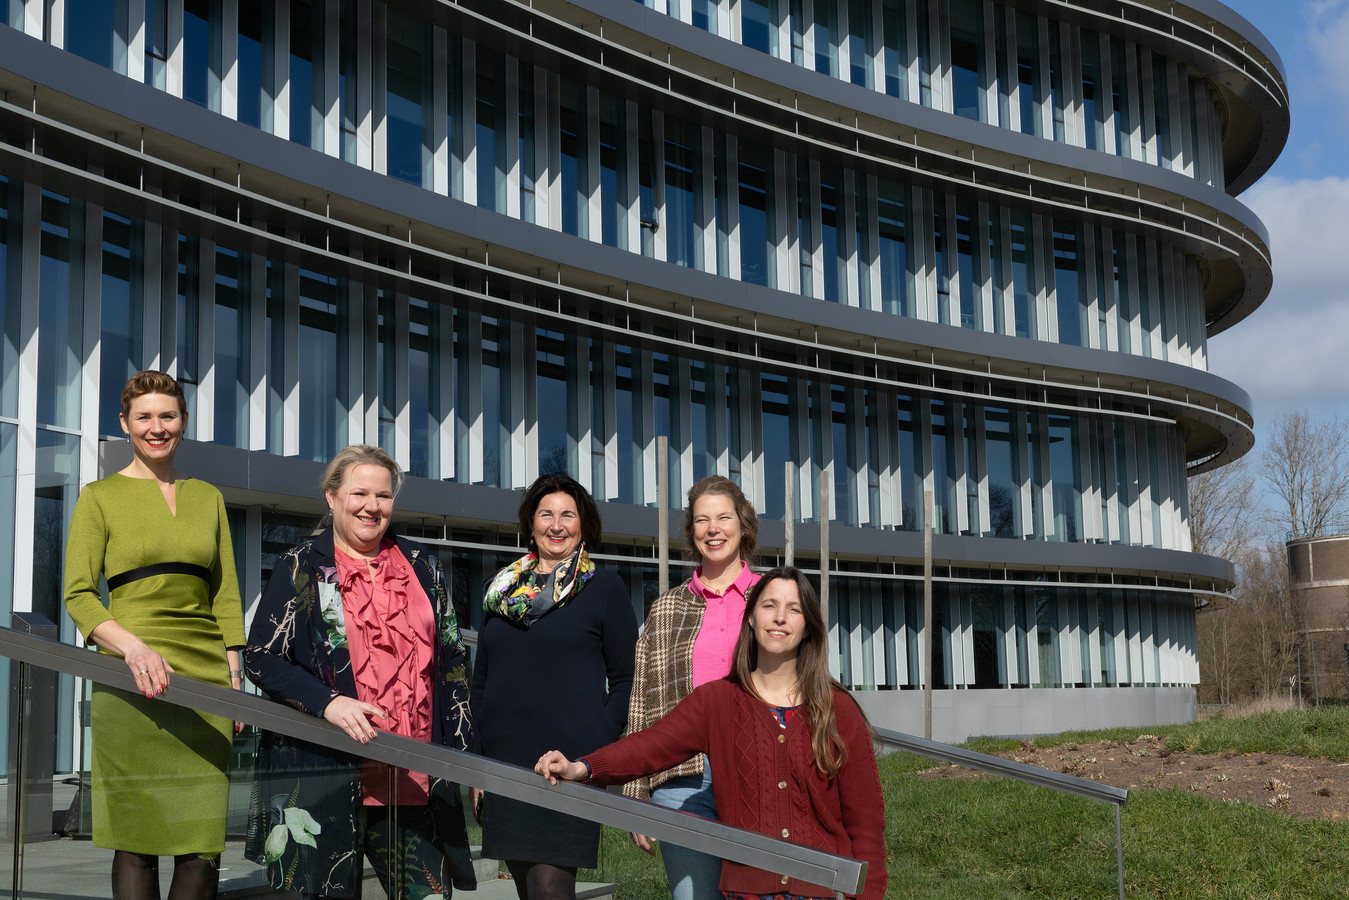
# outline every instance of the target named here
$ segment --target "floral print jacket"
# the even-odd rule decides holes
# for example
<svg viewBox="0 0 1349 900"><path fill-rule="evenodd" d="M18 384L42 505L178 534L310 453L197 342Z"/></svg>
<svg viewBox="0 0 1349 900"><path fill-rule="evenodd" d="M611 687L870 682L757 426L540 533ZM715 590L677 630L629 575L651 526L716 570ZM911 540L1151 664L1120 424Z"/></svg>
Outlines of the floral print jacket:
<svg viewBox="0 0 1349 900"><path fill-rule="evenodd" d="M266 731L258 744L245 856L265 866L272 887L306 896L359 897L365 814L361 801L360 757ZM357 696L348 647L331 528L279 558L255 612L244 655L246 675L271 698L318 717L336 695ZM465 650L461 642L458 623L438 558L421 544L394 537L433 607L437 631L432 692L432 743L460 750L468 749L473 739ZM439 848L446 856L455 887L472 890L475 883L464 828L464 814L457 785L433 779L430 800Z"/></svg>

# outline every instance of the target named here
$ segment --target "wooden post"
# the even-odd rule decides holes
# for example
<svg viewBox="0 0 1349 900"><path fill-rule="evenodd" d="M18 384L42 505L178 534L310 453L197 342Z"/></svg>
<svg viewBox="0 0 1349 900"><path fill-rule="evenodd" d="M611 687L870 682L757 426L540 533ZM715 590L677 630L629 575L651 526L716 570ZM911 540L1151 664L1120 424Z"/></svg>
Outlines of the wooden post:
<svg viewBox="0 0 1349 900"><path fill-rule="evenodd" d="M923 521L924 543L924 599L922 661L923 671L924 715L924 738L932 740L932 715L933 655L932 650L933 640L932 542L933 492L927 489L924 493L924 516Z"/></svg>
<svg viewBox="0 0 1349 900"><path fill-rule="evenodd" d="M820 589L819 596L821 607L821 613L828 636L830 628L830 618L829 613L830 597L829 556L830 551L829 534L829 486L828 479L822 476L820 480L819 503L820 547ZM840 675L840 655L836 642L829 639L829 671L836 675Z"/></svg>
<svg viewBox="0 0 1349 900"><path fill-rule="evenodd" d="M657 503L658 527L658 596L665 593L669 586L669 553L668 486L668 436L660 434L657 438Z"/></svg>

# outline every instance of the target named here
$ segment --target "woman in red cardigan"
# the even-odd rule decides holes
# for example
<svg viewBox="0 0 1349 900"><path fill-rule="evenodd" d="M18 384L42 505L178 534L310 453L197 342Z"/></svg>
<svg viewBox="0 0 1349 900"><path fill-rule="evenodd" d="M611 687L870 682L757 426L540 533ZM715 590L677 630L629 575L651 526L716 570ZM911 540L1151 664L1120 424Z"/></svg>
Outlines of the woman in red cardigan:
<svg viewBox="0 0 1349 900"><path fill-rule="evenodd" d="M541 756L535 770L555 784L559 779L617 785L670 767L704 751L719 776L712 782L719 816L724 823L869 863L862 899L882 899L886 884L883 801L869 725L857 704L828 672L827 632L816 593L799 569L784 566L767 572L749 592L730 676L698 687L655 724L572 762L555 749ZM834 897L829 888L728 861L724 862L719 886L727 899Z"/></svg>

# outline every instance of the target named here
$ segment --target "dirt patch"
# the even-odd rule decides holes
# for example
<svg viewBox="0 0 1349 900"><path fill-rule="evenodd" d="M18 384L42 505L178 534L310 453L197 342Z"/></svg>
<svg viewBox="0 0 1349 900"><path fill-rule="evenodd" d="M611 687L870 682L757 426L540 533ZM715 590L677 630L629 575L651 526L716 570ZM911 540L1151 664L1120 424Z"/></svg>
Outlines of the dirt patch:
<svg viewBox="0 0 1349 900"><path fill-rule="evenodd" d="M1152 788L1186 790L1229 802L1250 802L1300 817L1333 820L1349 820L1349 763L1272 754L1196 754L1165 749L1163 737L1144 734L1133 740L1071 744L1045 749L1036 748L1028 740L1020 749L999 754L1004 758L1125 788ZM960 767L942 766L924 773L927 778L995 777Z"/></svg>

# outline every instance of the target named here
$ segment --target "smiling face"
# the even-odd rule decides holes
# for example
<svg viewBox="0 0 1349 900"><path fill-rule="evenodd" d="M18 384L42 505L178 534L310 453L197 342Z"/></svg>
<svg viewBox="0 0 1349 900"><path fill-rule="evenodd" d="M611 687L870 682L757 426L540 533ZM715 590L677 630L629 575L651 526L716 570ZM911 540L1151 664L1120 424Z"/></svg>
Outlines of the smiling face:
<svg viewBox="0 0 1349 900"><path fill-rule="evenodd" d="M575 500L567 493L559 491L543 496L535 510L532 520L531 536L537 555L546 568L550 568L571 556L575 552L581 541L582 522Z"/></svg>
<svg viewBox="0 0 1349 900"><path fill-rule="evenodd" d="M708 493L698 498L693 507L693 544L705 569L720 569L738 559L742 534L740 521L733 500L724 494Z"/></svg>
<svg viewBox="0 0 1349 900"><path fill-rule="evenodd" d="M761 585L755 606L751 614L751 624L762 663L765 654L781 657L795 657L806 630L806 620L802 610L802 602L796 582L787 578L777 578L767 584Z"/></svg>
<svg viewBox="0 0 1349 900"><path fill-rule="evenodd" d="M393 507L392 475L383 465L365 463L349 466L339 490L324 492L332 514L335 541L339 548L350 555L372 557L376 555L381 541L388 527Z"/></svg>
<svg viewBox="0 0 1349 900"><path fill-rule="evenodd" d="M150 393L138 396L131 401L129 411L120 417L122 428L129 438L137 459L152 468L166 463L170 465L181 441L186 419L177 399L166 394Z"/></svg>

